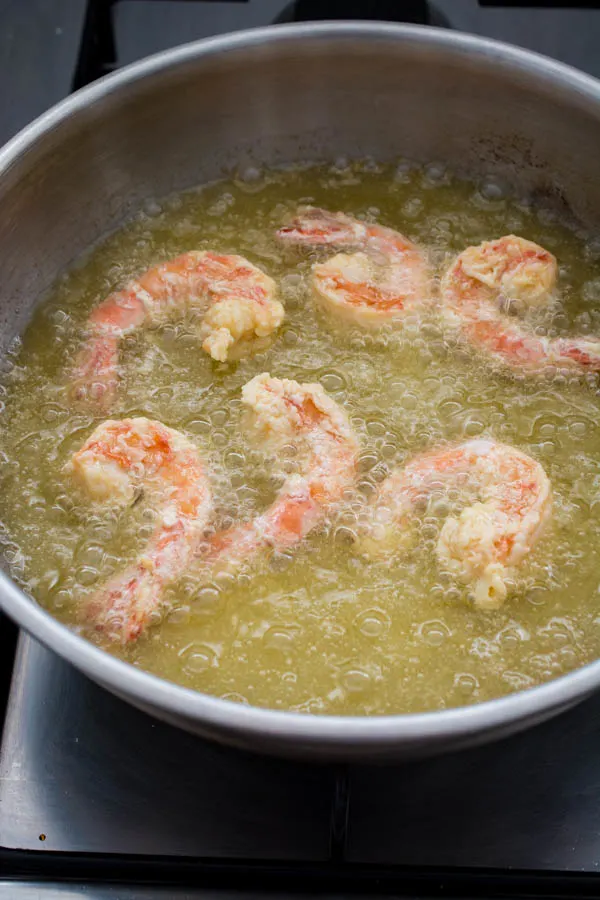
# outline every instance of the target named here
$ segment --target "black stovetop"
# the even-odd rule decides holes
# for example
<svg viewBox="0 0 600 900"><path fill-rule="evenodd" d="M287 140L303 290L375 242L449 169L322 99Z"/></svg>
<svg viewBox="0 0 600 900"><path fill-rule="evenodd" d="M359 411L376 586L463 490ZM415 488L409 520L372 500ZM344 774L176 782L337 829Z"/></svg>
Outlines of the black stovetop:
<svg viewBox="0 0 600 900"><path fill-rule="evenodd" d="M247 897L322 894L329 896L391 894L409 896L600 896L600 698L593 699L550 723L502 743L429 761L395 767L317 766L261 758L201 741L148 718L104 692L24 636L14 657L16 632L0 615L0 716L13 677L0 752L0 900L79 898L138 900ZM315 18L383 18L452 27L507 40L550 55L600 76L600 10L511 8L525 5L480 3L475 0L216 0L0 0L0 143L71 90L119 66L179 43L239 28Z"/></svg>
<svg viewBox="0 0 600 900"><path fill-rule="evenodd" d="M249 895L285 892L370 895L381 891L411 896L505 896L599 896L600 888L600 697L594 698L549 723L521 735L485 747L398 766L316 765L261 757L203 741L158 722L109 695L29 638L20 639L0 758L0 871L16 880L8 884L0 878L0 897L21 898L17 890L54 877L87 885L87 892L73 894L73 883L62 885L67 897L111 897L107 882L118 879L121 885L179 885L187 898L212 896L212 891L243 890ZM56 893L32 896L65 897L56 886Z"/></svg>

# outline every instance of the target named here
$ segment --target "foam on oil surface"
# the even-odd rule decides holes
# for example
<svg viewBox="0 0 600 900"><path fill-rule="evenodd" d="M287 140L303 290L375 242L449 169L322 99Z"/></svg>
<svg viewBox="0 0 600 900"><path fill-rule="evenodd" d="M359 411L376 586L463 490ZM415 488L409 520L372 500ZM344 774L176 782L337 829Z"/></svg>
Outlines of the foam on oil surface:
<svg viewBox="0 0 600 900"><path fill-rule="evenodd" d="M74 625L78 600L135 554L153 531L153 510L142 503L127 511L94 510L73 488L61 468L99 421L68 406L64 378L79 346L86 315L107 294L150 265L192 248L241 253L278 280L287 318L275 342L254 357L230 364L213 363L199 348L196 322L191 318L126 338L122 345L123 384L113 416L146 415L188 433L206 457L216 497L218 526L264 509L293 460L281 459L279 471L246 441L241 425L240 388L259 371L319 383L348 411L361 442L357 496L297 551L264 558L241 576L207 580L201 570L191 570L171 592L172 613L133 647L111 649L132 663L199 690L263 706L315 712L369 714L434 709L480 701L541 682L597 657L600 644L600 434L597 383L562 374L543 380L512 378L446 340L435 319L408 318L401 332L368 333L335 323L314 307L307 287L312 255L278 246L273 233L301 202L362 216L399 229L426 248L437 271L455 251L511 231L541 243L559 257L561 299L555 308L537 314L531 325L540 333L600 333L600 243L509 197L493 181L475 185L454 180L439 166L348 164L342 160L332 167L265 173L250 169L233 180L147 207L134 223L105 241L60 281L10 355L3 381L0 438L3 508L0 538L14 575L57 617ZM402 562L367 564L352 551L352 537L366 500L389 470L424 448L481 434L512 444L540 460L552 481L555 497L553 523L522 570L505 608L492 614L474 611L463 588L441 572L433 549L448 510L460 507L460 496L436 496L417 522L417 539Z"/></svg>

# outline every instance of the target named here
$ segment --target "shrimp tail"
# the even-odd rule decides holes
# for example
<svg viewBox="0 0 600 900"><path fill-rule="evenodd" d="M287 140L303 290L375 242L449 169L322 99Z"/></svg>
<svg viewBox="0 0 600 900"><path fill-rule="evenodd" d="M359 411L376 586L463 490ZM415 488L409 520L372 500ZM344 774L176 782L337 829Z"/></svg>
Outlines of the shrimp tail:
<svg viewBox="0 0 600 900"><path fill-rule="evenodd" d="M78 403L84 404L89 403L101 409L108 409L115 399L118 386L118 341L115 337L108 335L92 335L78 356L72 376L71 395Z"/></svg>
<svg viewBox="0 0 600 900"><path fill-rule="evenodd" d="M317 247L350 248L353 252L342 252L312 266L312 283L315 299L330 313L366 328L376 328L402 320L410 309L429 303L430 283L429 269L423 252L399 232L379 225L364 223L341 212L333 212L311 207L301 207L292 223L277 230L277 237L283 243Z"/></svg>
<svg viewBox="0 0 600 900"><path fill-rule="evenodd" d="M141 635L153 615L158 616L162 603L162 583L151 570L138 566L134 566L110 581L87 601L81 612L81 621L108 640L123 645L136 641Z"/></svg>
<svg viewBox="0 0 600 900"><path fill-rule="evenodd" d="M311 246L332 245L340 247L357 246L366 241L367 229L364 224L340 212L334 213L315 207L305 206L299 208L295 216L289 224L282 227L276 232L278 239L285 243Z"/></svg>
<svg viewBox="0 0 600 900"><path fill-rule="evenodd" d="M449 327L458 332L475 348L485 352L490 358L513 369L535 375L554 370L557 365L581 373L600 371L600 339L583 337L557 338L539 337L524 323L505 314L508 301L516 301L523 308L535 308L550 302L555 293L558 268L556 258L541 246L514 235L507 235L496 240L469 247L458 256L443 276L441 284L442 312Z"/></svg>
<svg viewBox="0 0 600 900"><path fill-rule="evenodd" d="M276 284L270 277L243 257L217 254L210 251L191 251L144 272L123 290L111 294L93 310L88 320L89 338L80 354L72 377L74 382L72 394L76 400L92 400L101 408L106 408L114 398L117 386L118 346L124 336L143 326L164 324L167 320L193 309L204 314L200 331L203 349L214 359L222 362L232 358L232 351L243 352L254 336L265 338L278 329L284 317L284 308L276 296Z"/></svg>

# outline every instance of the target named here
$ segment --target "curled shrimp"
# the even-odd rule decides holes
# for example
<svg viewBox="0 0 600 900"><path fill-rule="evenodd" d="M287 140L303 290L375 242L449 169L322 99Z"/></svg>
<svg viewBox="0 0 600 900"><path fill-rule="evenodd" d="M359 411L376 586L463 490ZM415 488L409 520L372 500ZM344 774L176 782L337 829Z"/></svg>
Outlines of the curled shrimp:
<svg viewBox="0 0 600 900"><path fill-rule="evenodd" d="M311 207L302 207L292 222L278 230L277 235L281 241L313 247L327 246L352 248L355 252L337 254L324 262L312 266L312 282L316 297L331 311L352 322L364 327L375 327L395 322L427 300L429 290L429 278L427 265L423 253L410 241L400 233L386 227L364 223L341 212L334 213Z"/></svg>
<svg viewBox="0 0 600 900"><path fill-rule="evenodd" d="M539 372L550 366L568 367L582 371L600 371L600 339L580 337L538 337L503 312L502 308L514 300L526 307L536 307L547 303L553 295L557 274L556 258L541 246L517 236L509 235L468 248L457 257L443 277L441 285L442 306L447 320L461 331L470 343L515 370Z"/></svg>
<svg viewBox="0 0 600 900"><path fill-rule="evenodd" d="M124 505L133 504L140 489L154 497L157 524L149 545L130 567L110 580L92 595L85 605L84 620L107 638L124 644L135 640L164 604L163 593L166 585L181 576L193 558L195 550L202 539L212 508L211 493L204 467L196 447L182 434L156 421L141 417L101 423L73 456L68 468L93 501Z"/></svg>
<svg viewBox="0 0 600 900"><path fill-rule="evenodd" d="M274 502L266 511L249 522L235 526L214 536L208 557L213 564L227 567L251 560L261 549L270 548L281 551L296 545L324 520L327 514L343 497L355 481L358 444L345 412L325 392L319 384L301 384L292 380L274 378L266 372L254 378L242 388L242 402L246 409L248 430L253 438L266 452L274 454L291 445L295 450L299 471L289 475Z"/></svg>
<svg viewBox="0 0 600 900"><path fill-rule="evenodd" d="M77 360L74 374L75 396L80 399L87 396L106 407L114 397L117 385L119 343L122 337L140 327L160 324L189 310L205 311L200 328L203 349L215 360L226 361L242 342L253 337L266 337L279 327L284 317L283 305L275 298L276 286L272 279L243 257L204 251L191 251L146 271L123 290L113 293L94 309L88 320L89 337Z"/></svg>
<svg viewBox="0 0 600 900"><path fill-rule="evenodd" d="M415 504L437 492L460 486L476 491L480 499L463 509L458 517L449 517L444 524L437 543L437 557L448 570L471 586L476 606L491 609L500 607L507 595L507 581L512 571L533 548L551 512L551 489L549 479L539 463L516 448L484 439L474 439L461 444L422 454L391 474L382 484L374 499L367 535L362 538L362 550L368 556L387 555L404 545Z"/></svg>

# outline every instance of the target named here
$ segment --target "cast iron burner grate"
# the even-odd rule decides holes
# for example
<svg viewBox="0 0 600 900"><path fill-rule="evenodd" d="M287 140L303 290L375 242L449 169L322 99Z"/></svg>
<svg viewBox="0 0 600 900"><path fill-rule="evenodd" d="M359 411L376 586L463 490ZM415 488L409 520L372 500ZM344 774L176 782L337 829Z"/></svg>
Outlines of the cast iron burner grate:
<svg viewBox="0 0 600 900"><path fill-rule="evenodd" d="M21 637L0 760L0 899L20 900L16 882L62 879L77 883L179 885L187 898L211 896L210 890L242 890L252 897L259 891L307 894L389 893L405 896L599 896L600 888L600 697L595 697L553 721L505 741L431 760L390 767L356 765L322 766L265 758L200 740L154 720L103 691L30 639ZM2 877L14 879L4 895ZM123 896L92 892L93 897Z"/></svg>

